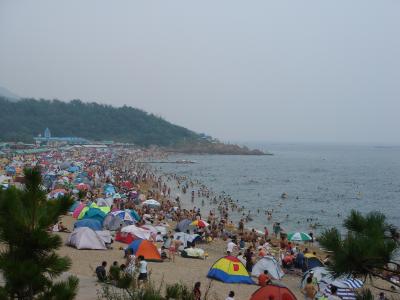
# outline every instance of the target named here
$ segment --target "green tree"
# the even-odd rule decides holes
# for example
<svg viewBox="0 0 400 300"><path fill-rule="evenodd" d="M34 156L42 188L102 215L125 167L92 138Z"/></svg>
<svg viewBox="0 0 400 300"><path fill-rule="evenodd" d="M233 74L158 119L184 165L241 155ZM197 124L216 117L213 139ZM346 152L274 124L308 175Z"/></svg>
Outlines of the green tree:
<svg viewBox="0 0 400 300"><path fill-rule="evenodd" d="M67 196L53 200L46 200L46 194L41 187L42 178L39 168L24 169L25 179L25 186L22 191L14 187L0 191L0 243L4 245L4 249L0 254L0 269L5 280L5 286L0 287L0 296L4 299L61 299L66 300L75 298L78 285L78 278L71 276L65 281L52 282L54 279L69 269L71 262L69 258L58 256L55 252L61 245L62 241L59 236L47 232L48 228L57 222L60 215L65 214L72 203L72 199Z"/></svg>
<svg viewBox="0 0 400 300"><path fill-rule="evenodd" d="M332 252L329 268L335 277L345 275L349 275L366 279L368 278L372 279L378 277L388 282L389 278L383 274L392 274L399 275L399 265L394 259L396 251L399 249L399 241L397 229L392 225L387 223L385 215L379 212L371 212L364 216L359 212L353 210L345 220L343 225L347 231L343 237L337 228L332 228L325 231L321 236L319 240L320 244L327 250ZM393 285L400 287L400 285L390 282ZM394 268L389 268L389 266L394 266Z"/></svg>

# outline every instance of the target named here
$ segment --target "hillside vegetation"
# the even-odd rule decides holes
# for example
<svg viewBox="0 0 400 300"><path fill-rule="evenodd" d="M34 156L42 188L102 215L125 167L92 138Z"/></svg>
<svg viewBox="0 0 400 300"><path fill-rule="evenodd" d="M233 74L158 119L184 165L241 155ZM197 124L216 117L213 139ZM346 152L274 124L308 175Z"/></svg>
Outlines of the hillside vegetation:
<svg viewBox="0 0 400 300"><path fill-rule="evenodd" d="M138 109L126 106L118 107L95 103L85 103L79 100L74 100L70 102L64 102L57 100L46 100L24 99L16 101L10 101L6 98L0 96L0 141L16 141L33 142L33 137L43 132L47 127L51 130L52 136L65 137L80 137L96 141L111 140L115 142L131 143L146 147L152 145L159 146L169 151L186 153L215 154L260 155L265 154L260 151L223 143L180 126L175 125L161 118Z"/></svg>
<svg viewBox="0 0 400 300"><path fill-rule="evenodd" d="M0 139L4 141L21 141L32 142L32 137L42 133L46 127L50 128L52 136L73 136L86 138L92 140L111 140L121 142L133 143L143 146L155 145L162 146L171 146L183 141L197 140L201 136L183 127L172 124L161 118L138 109L126 106L118 107L94 103L84 103L78 100L68 102L43 100L25 99L15 102L8 101L4 98L0 98Z"/></svg>

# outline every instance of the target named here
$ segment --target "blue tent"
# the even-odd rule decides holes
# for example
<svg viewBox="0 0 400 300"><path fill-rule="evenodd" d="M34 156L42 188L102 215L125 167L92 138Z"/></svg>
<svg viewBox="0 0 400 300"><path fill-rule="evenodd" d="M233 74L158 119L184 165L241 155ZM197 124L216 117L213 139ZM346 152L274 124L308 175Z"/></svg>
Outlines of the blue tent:
<svg viewBox="0 0 400 300"><path fill-rule="evenodd" d="M93 219L98 220L102 224L106 216L106 213L105 213L101 210L99 208L95 208L91 207L85 214L82 219Z"/></svg>
<svg viewBox="0 0 400 300"><path fill-rule="evenodd" d="M102 225L100 221L95 219L84 219L78 221L74 224L74 228L86 227L90 228L95 231L101 231L102 229Z"/></svg>
<svg viewBox="0 0 400 300"><path fill-rule="evenodd" d="M190 225L192 222L192 221L188 219L185 219L181 221L176 225L176 229L174 229L178 232L185 232L190 229Z"/></svg>

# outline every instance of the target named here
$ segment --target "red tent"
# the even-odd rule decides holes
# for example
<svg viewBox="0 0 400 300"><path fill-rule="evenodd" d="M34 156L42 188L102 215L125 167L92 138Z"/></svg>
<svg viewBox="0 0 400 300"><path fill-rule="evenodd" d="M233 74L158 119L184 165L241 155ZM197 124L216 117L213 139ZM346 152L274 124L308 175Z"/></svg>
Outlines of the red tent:
<svg viewBox="0 0 400 300"><path fill-rule="evenodd" d="M260 288L253 293L250 299L251 300L297 300L296 296L285 286L280 284L274 283L272 283Z"/></svg>
<svg viewBox="0 0 400 300"><path fill-rule="evenodd" d="M116 237L115 235L115 240L119 242L129 244L133 242L133 241L137 239L138 238L130 233L117 232Z"/></svg>

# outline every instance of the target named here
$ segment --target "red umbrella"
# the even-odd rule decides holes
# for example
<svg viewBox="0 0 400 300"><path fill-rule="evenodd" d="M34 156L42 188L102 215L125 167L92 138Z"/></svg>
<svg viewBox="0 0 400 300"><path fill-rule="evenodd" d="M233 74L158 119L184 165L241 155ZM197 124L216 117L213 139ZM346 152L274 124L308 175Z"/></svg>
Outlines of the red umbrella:
<svg viewBox="0 0 400 300"><path fill-rule="evenodd" d="M76 188L79 190L84 191L82 190L87 190L89 189L89 185L84 183L80 183L76 185Z"/></svg>
<svg viewBox="0 0 400 300"><path fill-rule="evenodd" d="M128 181L123 181L121 185L123 187L127 189L130 189L134 187L132 186L134 186L132 182Z"/></svg>

